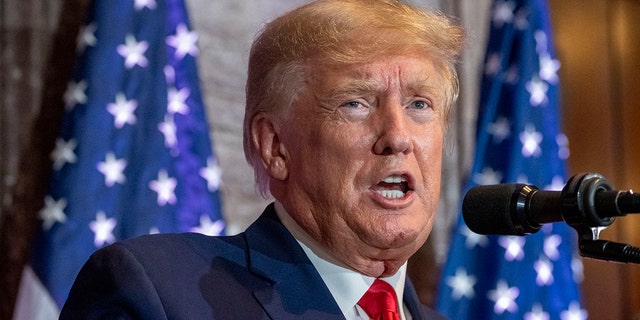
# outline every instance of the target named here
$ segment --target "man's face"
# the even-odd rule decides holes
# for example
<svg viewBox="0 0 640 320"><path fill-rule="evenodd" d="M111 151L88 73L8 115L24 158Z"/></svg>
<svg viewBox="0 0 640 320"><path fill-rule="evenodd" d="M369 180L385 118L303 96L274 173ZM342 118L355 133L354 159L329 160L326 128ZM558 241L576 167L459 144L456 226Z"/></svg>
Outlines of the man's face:
<svg viewBox="0 0 640 320"><path fill-rule="evenodd" d="M392 56L364 65L341 68L312 67L308 84L293 103L288 119L281 127L280 138L287 154L288 175L285 181L286 194L279 199L290 214L329 254L346 266L372 276L391 274L423 244L431 230L439 197L443 133L443 80L429 59L410 56Z"/></svg>

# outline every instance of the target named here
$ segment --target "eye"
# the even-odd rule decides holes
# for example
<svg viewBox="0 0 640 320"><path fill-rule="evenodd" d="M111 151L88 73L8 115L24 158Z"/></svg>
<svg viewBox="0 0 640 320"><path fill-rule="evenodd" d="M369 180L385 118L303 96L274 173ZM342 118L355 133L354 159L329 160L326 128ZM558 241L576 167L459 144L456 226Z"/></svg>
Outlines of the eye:
<svg viewBox="0 0 640 320"><path fill-rule="evenodd" d="M345 120L353 122L356 121L360 121L366 119L371 111L370 105L367 101L362 99L352 100L341 104L339 109L339 113Z"/></svg>
<svg viewBox="0 0 640 320"><path fill-rule="evenodd" d="M418 100L412 102L410 107L414 109L424 109L429 107L429 104L425 101Z"/></svg>
<svg viewBox="0 0 640 320"><path fill-rule="evenodd" d="M345 103L341 106L348 108L357 108L362 106L360 102L354 101L350 101Z"/></svg>
<svg viewBox="0 0 640 320"><path fill-rule="evenodd" d="M422 97L413 97L413 99L408 101L404 108L409 116L410 115L412 119L418 123L426 123L436 119L437 114L436 110L438 109L432 100Z"/></svg>

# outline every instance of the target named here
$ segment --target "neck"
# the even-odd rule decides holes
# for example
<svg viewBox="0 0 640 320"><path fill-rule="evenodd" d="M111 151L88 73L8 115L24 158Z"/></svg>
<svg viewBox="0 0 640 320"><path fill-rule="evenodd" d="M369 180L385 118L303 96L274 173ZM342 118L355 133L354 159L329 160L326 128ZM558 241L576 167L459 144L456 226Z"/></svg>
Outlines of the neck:
<svg viewBox="0 0 640 320"><path fill-rule="evenodd" d="M364 275L376 278L393 276L407 262L398 260L385 260L373 259L363 255L357 255L350 254L348 259L340 259L340 256L333 253L331 249L323 247L308 234L290 215L284 208L280 202L276 201L275 204L276 213L283 224L289 231L293 235L296 240L302 243L321 259L338 266L349 269Z"/></svg>

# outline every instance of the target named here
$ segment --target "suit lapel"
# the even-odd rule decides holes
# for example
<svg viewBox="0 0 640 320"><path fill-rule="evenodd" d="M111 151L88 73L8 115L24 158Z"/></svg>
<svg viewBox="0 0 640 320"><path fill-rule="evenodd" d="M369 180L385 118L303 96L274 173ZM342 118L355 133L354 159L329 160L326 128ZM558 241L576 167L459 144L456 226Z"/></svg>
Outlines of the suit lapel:
<svg viewBox="0 0 640 320"><path fill-rule="evenodd" d="M278 219L272 203L265 210L258 220L245 231L247 242L250 271L268 280L272 284L254 290L255 297L272 319L344 319L342 314L337 304L315 268L295 239Z"/></svg>
<svg viewBox="0 0 640 320"><path fill-rule="evenodd" d="M404 296L403 301L412 316L413 320L446 320L445 318L438 314L433 310L427 307L421 303L418 297L414 287L409 278L407 276L405 283Z"/></svg>
<svg viewBox="0 0 640 320"><path fill-rule="evenodd" d="M425 319L422 313L421 303L420 303L414 288L409 278L407 277L405 282L405 286L403 296L403 302L406 306L412 316L413 320L421 320Z"/></svg>

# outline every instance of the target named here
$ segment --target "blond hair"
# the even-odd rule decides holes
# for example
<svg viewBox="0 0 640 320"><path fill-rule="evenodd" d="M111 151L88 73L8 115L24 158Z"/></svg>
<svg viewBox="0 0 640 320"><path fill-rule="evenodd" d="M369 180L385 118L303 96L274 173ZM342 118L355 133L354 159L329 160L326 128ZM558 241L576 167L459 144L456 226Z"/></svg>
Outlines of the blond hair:
<svg viewBox="0 0 640 320"><path fill-rule="evenodd" d="M380 57L401 54L420 54L433 61L445 80L445 101L443 116L445 124L449 121L451 107L457 98L459 90L456 66L464 41L464 30L451 19L439 13L424 11L395 0L319 0L297 8L267 24L253 43L250 52L246 90L246 107L244 119L244 151L248 162L253 167L259 190L265 198L269 193L268 188L269 177L262 164L259 154L251 140L251 124L255 115L261 112L284 115L293 102L297 94L305 86L306 70L311 63L338 66L366 63Z"/></svg>

